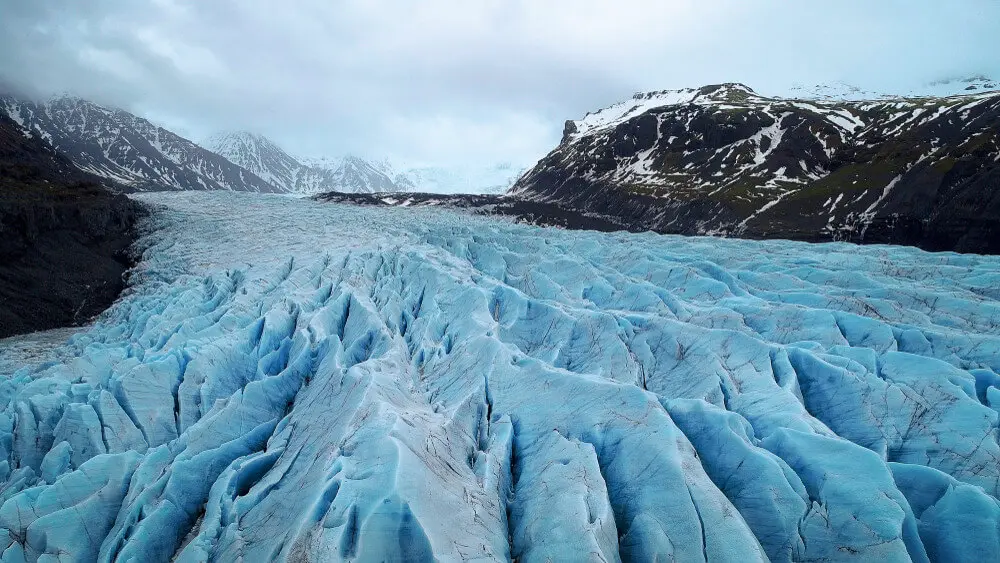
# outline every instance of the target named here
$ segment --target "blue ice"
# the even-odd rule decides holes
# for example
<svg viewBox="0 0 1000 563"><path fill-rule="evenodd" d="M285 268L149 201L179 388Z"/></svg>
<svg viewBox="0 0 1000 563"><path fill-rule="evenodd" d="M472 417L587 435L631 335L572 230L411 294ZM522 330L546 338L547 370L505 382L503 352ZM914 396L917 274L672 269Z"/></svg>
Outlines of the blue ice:
<svg viewBox="0 0 1000 563"><path fill-rule="evenodd" d="M141 195L156 210L146 226L143 258L125 295L91 327L70 339L49 362L7 368L0 382L0 549L3 561L558 561L1000 561L1000 258L885 247L562 231L441 210L352 207L279 197L216 193Z"/></svg>

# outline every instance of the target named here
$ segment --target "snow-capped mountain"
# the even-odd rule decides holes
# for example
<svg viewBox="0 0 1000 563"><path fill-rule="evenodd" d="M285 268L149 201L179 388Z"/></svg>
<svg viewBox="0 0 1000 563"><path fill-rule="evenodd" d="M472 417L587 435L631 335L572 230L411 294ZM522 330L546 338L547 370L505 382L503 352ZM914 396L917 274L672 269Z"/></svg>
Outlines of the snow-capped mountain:
<svg viewBox="0 0 1000 563"><path fill-rule="evenodd" d="M178 135L123 110L110 108L74 97L59 97L46 102L33 102L9 96L0 97L0 109L25 130L42 138L81 169L138 191L173 190L222 190L256 192L275 192L280 190L260 177Z"/></svg>
<svg viewBox="0 0 1000 563"><path fill-rule="evenodd" d="M507 163L479 167L471 166L446 167L395 163L387 159L371 160L355 156L333 157L293 157L268 138L253 133L236 132L217 135L205 142L213 151L257 175L287 192L306 195L331 192L352 193L413 192L443 194L500 194L508 190L524 170Z"/></svg>
<svg viewBox="0 0 1000 563"><path fill-rule="evenodd" d="M309 178L304 166L264 136L246 132L236 132L216 135L208 140L204 146L210 150L260 177L271 184L291 193L309 192Z"/></svg>
<svg viewBox="0 0 1000 563"><path fill-rule="evenodd" d="M526 169L517 167L507 162L483 166L445 166L394 162L388 159L374 160L367 160L354 157L347 157L343 159L330 158L302 159L313 166L334 170L343 169L345 162L354 162L358 168L366 171L365 177L374 178L380 177L371 171L377 171L382 176L390 178L392 189L353 190L355 193L398 192L413 192L437 194L500 194L506 192Z"/></svg>
<svg viewBox="0 0 1000 563"><path fill-rule="evenodd" d="M902 92L892 93L880 92L861 88L844 82L838 82L811 86L797 85L790 89L790 97L798 99L845 100L862 101L866 100L889 99L904 97L943 97L995 91L1000 90L1000 81L989 78L985 76L978 75L973 77L942 79L910 88L904 88Z"/></svg>
<svg viewBox="0 0 1000 563"><path fill-rule="evenodd" d="M400 191L400 187L377 166L363 159L351 156L335 159L298 159L290 155L269 139L261 135L247 132L231 132L214 136L205 144L218 154L265 179L287 193L306 195L328 192L366 193Z"/></svg>
<svg viewBox="0 0 1000 563"><path fill-rule="evenodd" d="M407 186L397 184L394 178L378 164L356 156L350 155L338 158L323 158L303 159L312 169L320 172L324 178L325 187L319 191L327 192L332 191L351 193L369 193L407 191Z"/></svg>
<svg viewBox="0 0 1000 563"><path fill-rule="evenodd" d="M567 124L561 144L520 179L511 193L521 197L560 204L576 211L611 215L630 228L682 233L916 244L929 248L1000 253L1000 189L1000 92L987 90L988 83L969 83L975 93L953 96L897 97L862 100L769 97L758 94L746 86L732 83L701 88L645 93Z"/></svg>
<svg viewBox="0 0 1000 563"><path fill-rule="evenodd" d="M407 191L424 192L442 194L500 194L506 192L516 181L525 170L508 163L500 163L492 166L476 167L471 166L453 167L429 166L396 166L400 171L393 174L397 184L408 187Z"/></svg>

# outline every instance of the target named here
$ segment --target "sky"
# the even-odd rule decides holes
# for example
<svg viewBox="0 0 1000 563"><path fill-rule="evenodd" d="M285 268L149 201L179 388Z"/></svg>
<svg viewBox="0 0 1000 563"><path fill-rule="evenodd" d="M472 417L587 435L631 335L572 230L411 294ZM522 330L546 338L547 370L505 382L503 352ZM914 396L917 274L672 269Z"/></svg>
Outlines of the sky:
<svg viewBox="0 0 1000 563"><path fill-rule="evenodd" d="M199 142L218 131L245 130L266 135L293 154L308 156L356 155L429 165L531 164L558 144L564 123L643 91L740 81L765 94L779 94L794 86L844 81L867 89L894 92L935 80L979 74L1000 78L1000 0L446 0L0 0L0 85L36 97L65 92L129 110Z"/></svg>

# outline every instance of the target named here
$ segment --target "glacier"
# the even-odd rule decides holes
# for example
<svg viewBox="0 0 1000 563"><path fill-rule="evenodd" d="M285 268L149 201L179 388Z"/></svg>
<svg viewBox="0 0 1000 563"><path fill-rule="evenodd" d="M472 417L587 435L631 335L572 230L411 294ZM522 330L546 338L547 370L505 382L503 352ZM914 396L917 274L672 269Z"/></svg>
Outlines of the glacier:
<svg viewBox="0 0 1000 563"><path fill-rule="evenodd" d="M800 561L995 561L1000 559L1000 258L899 248L558 230L445 210L360 207L265 195L184 192L138 195L155 210L144 227L143 256L127 293L91 326L73 335L48 356L35 352L0 363L0 529L2 561Z"/></svg>

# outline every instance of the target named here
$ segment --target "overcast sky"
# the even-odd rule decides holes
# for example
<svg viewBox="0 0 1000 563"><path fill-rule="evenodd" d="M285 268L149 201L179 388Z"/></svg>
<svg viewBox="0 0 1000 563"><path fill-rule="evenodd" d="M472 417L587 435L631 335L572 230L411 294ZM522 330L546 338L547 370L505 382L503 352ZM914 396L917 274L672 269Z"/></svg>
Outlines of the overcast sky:
<svg viewBox="0 0 1000 563"><path fill-rule="evenodd" d="M0 0L0 82L42 95L65 91L134 111L197 141L217 130L244 129L268 135L292 153L317 156L350 153L432 164L510 162L529 165L557 144L564 122L642 91L739 80L764 93L781 93L793 85L841 81L888 92L939 79L981 73L1000 78L1000 0L346 0Z"/></svg>

